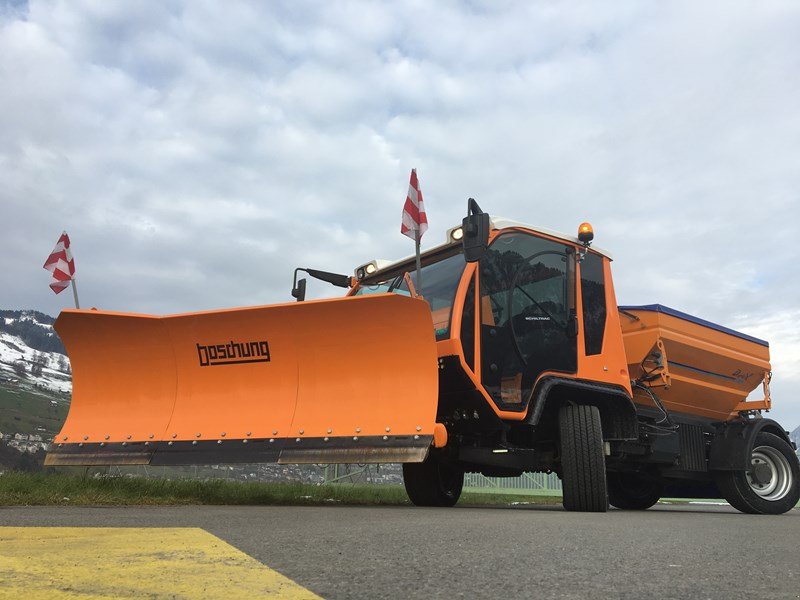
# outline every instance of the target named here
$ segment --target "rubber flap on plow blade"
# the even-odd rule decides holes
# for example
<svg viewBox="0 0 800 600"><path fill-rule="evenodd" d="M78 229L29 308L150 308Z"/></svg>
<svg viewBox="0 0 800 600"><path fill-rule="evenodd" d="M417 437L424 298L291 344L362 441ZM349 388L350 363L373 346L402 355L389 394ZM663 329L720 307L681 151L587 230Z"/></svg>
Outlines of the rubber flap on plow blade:
<svg viewBox="0 0 800 600"><path fill-rule="evenodd" d="M160 317L89 310L63 310L55 326L68 351L73 371L73 397L68 416L45 461L46 465L205 464L248 462L313 463L418 462L424 460L433 439L438 390L438 367L431 314L426 301L390 294L383 294Z"/></svg>

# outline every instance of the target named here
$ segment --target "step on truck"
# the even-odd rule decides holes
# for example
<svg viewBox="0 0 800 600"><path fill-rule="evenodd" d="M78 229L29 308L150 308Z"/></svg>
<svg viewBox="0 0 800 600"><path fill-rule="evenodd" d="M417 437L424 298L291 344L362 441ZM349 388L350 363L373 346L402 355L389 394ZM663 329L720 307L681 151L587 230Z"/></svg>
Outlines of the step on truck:
<svg viewBox="0 0 800 600"><path fill-rule="evenodd" d="M568 510L646 509L663 497L723 498L745 513L783 514L800 499L800 464L785 428L762 414L771 408L769 346L766 342L660 305L617 306L609 253L592 245L592 226L582 223L576 237L488 215L471 198L462 224L447 231L445 243L423 252L418 273L414 257L394 262L374 260L359 266L352 277L310 269L296 270L292 303L162 316L91 310L63 310L55 325L73 364L73 398L68 417L47 455L46 465L173 465L239 463L403 463L404 486L414 505L451 506L458 502L466 471L511 478L526 472L555 472L563 481L563 506ZM298 271L347 289L345 297L305 301L305 279L297 280Z"/></svg>

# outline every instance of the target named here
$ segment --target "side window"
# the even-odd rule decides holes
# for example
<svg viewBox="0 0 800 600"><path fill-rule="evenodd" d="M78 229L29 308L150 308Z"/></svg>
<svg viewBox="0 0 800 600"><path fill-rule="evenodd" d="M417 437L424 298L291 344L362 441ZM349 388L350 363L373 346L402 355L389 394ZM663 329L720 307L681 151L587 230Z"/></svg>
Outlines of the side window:
<svg viewBox="0 0 800 600"><path fill-rule="evenodd" d="M448 339L450 335L450 324L453 305L457 288L466 263L463 254L457 253L444 259L424 266L422 272L423 289L417 290L429 304L431 311L437 341ZM410 293L404 279L401 275L396 281L396 287L392 287L392 292L406 295ZM415 286L417 285L417 275L415 270L408 273Z"/></svg>
<svg viewBox="0 0 800 600"><path fill-rule="evenodd" d="M600 354L602 350L604 332L606 320L606 314L605 289L602 257L589 252L581 263L581 283L583 320L585 344L585 355L592 355Z"/></svg>
<svg viewBox="0 0 800 600"><path fill-rule="evenodd" d="M471 280L465 299L460 334L461 342L466 362L470 369L475 370L474 364L475 342L475 279L474 276Z"/></svg>

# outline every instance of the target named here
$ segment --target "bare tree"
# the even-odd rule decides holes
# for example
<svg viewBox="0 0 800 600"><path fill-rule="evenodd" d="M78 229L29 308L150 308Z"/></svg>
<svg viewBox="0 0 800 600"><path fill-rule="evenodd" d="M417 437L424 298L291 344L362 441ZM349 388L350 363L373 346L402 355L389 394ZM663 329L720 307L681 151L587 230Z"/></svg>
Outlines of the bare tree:
<svg viewBox="0 0 800 600"><path fill-rule="evenodd" d="M25 363L23 360L17 360L13 365L14 372L19 376L22 377L26 375L27 371Z"/></svg>
<svg viewBox="0 0 800 600"><path fill-rule="evenodd" d="M35 352L32 359L32 363L30 369L31 375L36 376L41 376L42 374L43 366L46 360L43 354L39 352Z"/></svg>

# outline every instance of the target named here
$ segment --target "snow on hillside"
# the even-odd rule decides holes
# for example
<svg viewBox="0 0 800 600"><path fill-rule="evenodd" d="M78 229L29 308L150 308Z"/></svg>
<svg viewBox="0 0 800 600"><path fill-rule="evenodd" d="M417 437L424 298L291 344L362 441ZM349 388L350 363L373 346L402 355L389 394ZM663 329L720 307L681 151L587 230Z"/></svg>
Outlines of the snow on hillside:
<svg viewBox="0 0 800 600"><path fill-rule="evenodd" d="M18 380L39 387L59 392L70 393L72 388L71 375L69 360L65 355L57 352L36 350L30 347L20 336L11 334L5 331L0 331L0 378L5 379ZM22 321L41 330L49 336L55 335L51 324L41 322L31 313L23 312L16 318L4 317L5 325L10 325L17 321ZM24 368L24 373L20 375L18 371Z"/></svg>

